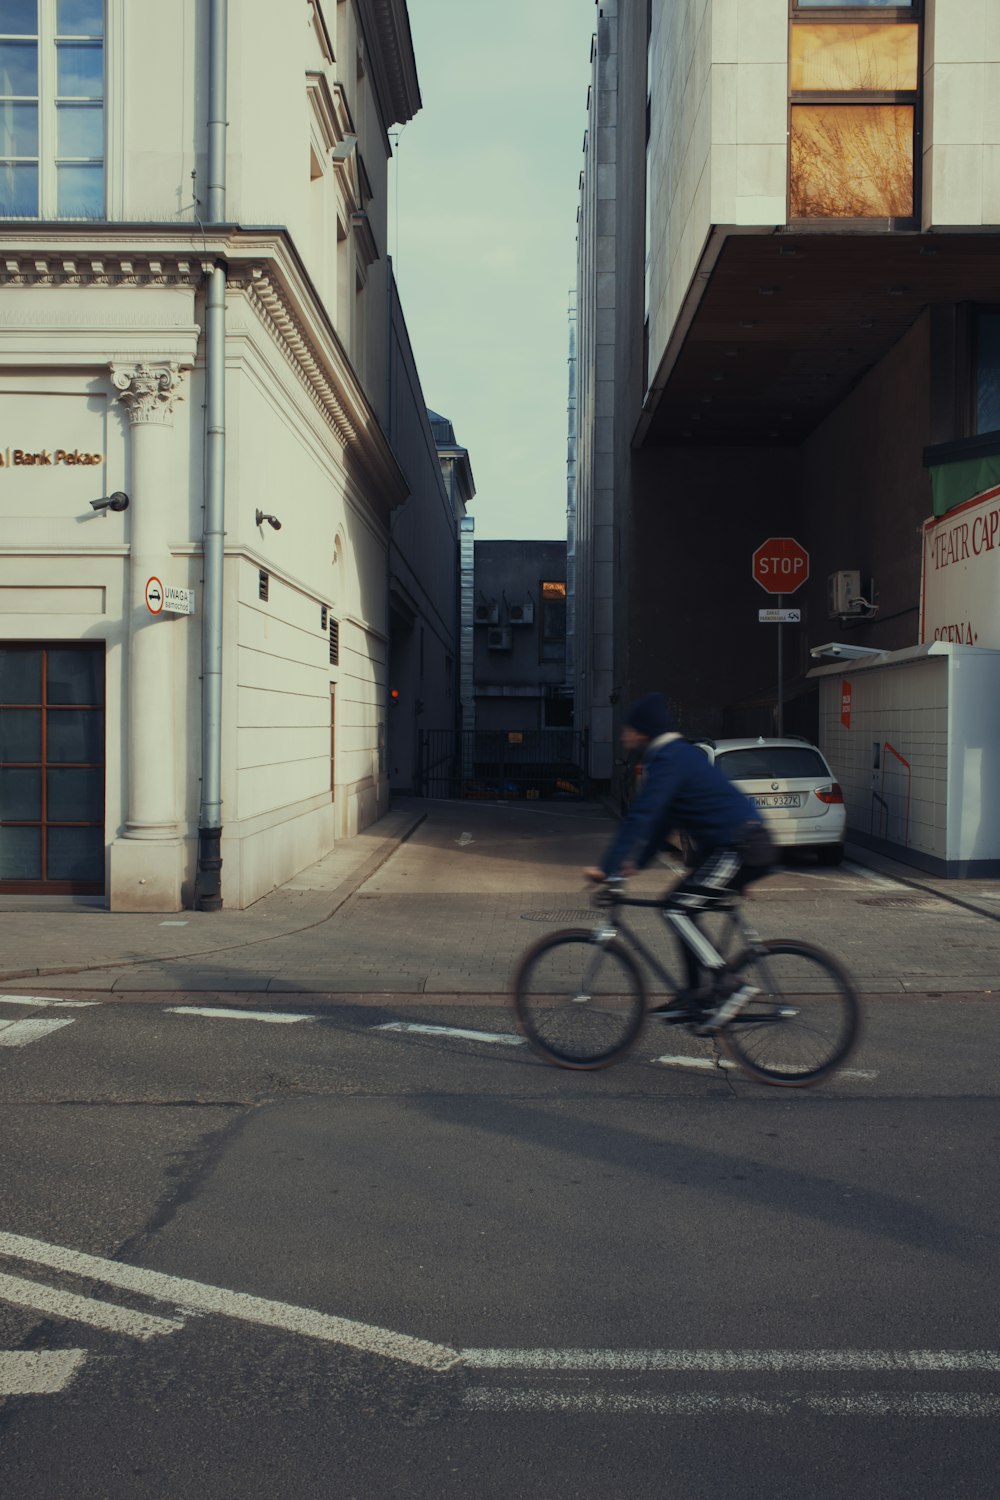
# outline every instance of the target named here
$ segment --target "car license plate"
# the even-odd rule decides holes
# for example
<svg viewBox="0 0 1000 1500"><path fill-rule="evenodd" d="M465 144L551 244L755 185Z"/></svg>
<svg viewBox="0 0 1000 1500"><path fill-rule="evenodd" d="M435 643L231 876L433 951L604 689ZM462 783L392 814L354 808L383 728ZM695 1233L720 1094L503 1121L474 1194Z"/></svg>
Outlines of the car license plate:
<svg viewBox="0 0 1000 1500"><path fill-rule="evenodd" d="M801 802L800 794L769 794L755 794L752 799L755 805L760 808L798 808Z"/></svg>

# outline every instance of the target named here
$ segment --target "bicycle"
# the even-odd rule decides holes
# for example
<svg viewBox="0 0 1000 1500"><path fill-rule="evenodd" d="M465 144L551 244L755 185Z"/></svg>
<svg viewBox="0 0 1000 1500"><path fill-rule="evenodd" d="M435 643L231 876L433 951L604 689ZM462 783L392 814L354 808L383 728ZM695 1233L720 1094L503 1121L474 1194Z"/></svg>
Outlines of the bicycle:
<svg viewBox="0 0 1000 1500"><path fill-rule="evenodd" d="M704 914L721 914L725 920L723 943L713 945L725 962L706 1010L713 1009L742 980L759 992L740 1011L708 1034L717 1038L732 1062L754 1080L789 1088L815 1084L842 1066L857 1041L860 1022L859 998L849 974L837 960L811 943L790 939L762 939L747 921L736 893L706 892ZM667 895L654 900L624 895L620 879L604 883L593 898L604 913L592 928L567 928L550 933L524 951L512 980L513 1003L520 1029L537 1054L561 1067L590 1070L605 1067L621 1058L635 1042L645 1022L650 997L643 969L631 948L671 994L679 991L676 979L621 916L622 907L686 910ZM702 1035L707 1011L680 1010L656 1018ZM726 958L738 939L736 957Z"/></svg>

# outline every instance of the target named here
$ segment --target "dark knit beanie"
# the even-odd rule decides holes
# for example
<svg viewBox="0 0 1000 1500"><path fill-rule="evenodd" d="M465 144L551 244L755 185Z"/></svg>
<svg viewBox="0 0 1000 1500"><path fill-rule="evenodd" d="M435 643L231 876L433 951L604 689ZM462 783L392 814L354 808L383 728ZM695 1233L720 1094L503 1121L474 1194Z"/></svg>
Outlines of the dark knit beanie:
<svg viewBox="0 0 1000 1500"><path fill-rule="evenodd" d="M675 716L660 693L650 693L633 703L626 713L624 723L651 740L677 729Z"/></svg>

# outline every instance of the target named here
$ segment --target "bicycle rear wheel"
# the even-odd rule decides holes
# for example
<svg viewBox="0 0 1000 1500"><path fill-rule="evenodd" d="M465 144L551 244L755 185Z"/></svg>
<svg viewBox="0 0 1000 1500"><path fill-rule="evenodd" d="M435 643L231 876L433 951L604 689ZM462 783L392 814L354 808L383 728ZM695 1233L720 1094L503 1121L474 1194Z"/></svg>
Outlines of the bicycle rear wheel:
<svg viewBox="0 0 1000 1500"><path fill-rule="evenodd" d="M747 1074L760 1081L783 1086L804 1086L818 1082L841 1066L856 1043L861 1018L858 997L851 978L836 959L807 943L791 940L762 941L732 967L761 993L718 1034L725 1051Z"/></svg>
<svg viewBox="0 0 1000 1500"><path fill-rule="evenodd" d="M522 1032L537 1053L551 1063L573 1069L597 1069L610 1064L625 1053L641 1030L646 1006L645 988L639 967L626 948L616 938L602 940L586 929L568 929L550 934L528 949L521 959L513 979L513 1006Z"/></svg>

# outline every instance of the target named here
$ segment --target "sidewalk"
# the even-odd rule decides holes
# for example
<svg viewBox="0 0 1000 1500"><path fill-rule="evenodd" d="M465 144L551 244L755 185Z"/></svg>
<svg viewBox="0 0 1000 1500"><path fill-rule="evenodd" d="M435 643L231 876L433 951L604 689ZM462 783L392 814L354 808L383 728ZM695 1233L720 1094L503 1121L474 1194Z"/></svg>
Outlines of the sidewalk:
<svg viewBox="0 0 1000 1500"><path fill-rule="evenodd" d="M503 997L516 955L547 926L576 925L590 916L579 868L597 856L609 833L608 813L596 805L452 803L397 799L390 814L245 911L185 912L172 916L110 913L94 905L21 898L0 899L0 986L9 993L121 995L147 999L183 992L291 1000L294 995L383 1004L387 996L482 1003ZM1000 993L1000 885L992 881L941 881L863 849L848 848L848 864L839 872L788 864L760 889L753 918L763 932L803 935L842 954L866 994ZM652 891L663 887L661 870L649 876Z"/></svg>

